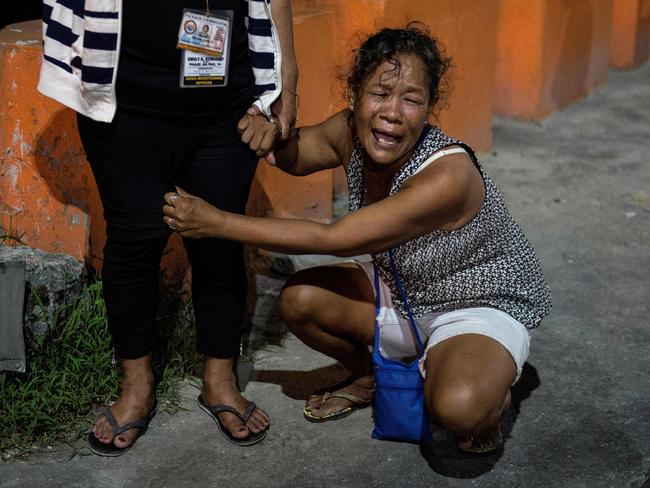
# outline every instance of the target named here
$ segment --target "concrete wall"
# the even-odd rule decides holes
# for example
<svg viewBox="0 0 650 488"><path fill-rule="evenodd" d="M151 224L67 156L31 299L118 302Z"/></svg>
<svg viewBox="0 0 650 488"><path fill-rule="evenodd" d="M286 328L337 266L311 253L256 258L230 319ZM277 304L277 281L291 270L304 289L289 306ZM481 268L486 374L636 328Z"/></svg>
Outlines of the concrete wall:
<svg viewBox="0 0 650 488"><path fill-rule="evenodd" d="M636 67L650 60L650 0L613 0L613 17L611 41L610 47L611 51L610 63L612 67L620 69L627 69Z"/></svg>
<svg viewBox="0 0 650 488"><path fill-rule="evenodd" d="M609 46L612 21L612 0L501 0L497 42L496 75L494 106L495 112L503 115L533 119L538 119L577 100L606 83L609 60Z"/></svg>
<svg viewBox="0 0 650 488"><path fill-rule="evenodd" d="M74 112L63 108L57 103L39 94L36 89L41 56L40 22L35 21L10 25L3 30L0 39L0 159L0 225L6 228L11 224L26 245L50 252L66 253L82 261L90 261L93 255L101 255L101 243L104 239L102 212L95 184L78 137Z"/></svg>

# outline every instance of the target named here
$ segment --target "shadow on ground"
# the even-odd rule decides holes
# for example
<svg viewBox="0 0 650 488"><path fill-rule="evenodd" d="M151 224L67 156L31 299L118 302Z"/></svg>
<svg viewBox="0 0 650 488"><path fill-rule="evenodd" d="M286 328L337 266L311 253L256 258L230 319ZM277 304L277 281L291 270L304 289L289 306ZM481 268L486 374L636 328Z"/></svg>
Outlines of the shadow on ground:
<svg viewBox="0 0 650 488"><path fill-rule="evenodd" d="M300 400L306 400L315 392L323 390L325 391L334 389L350 375L343 366L337 363L327 366L308 371L274 370L257 370L253 369L251 373L251 381L274 384L281 386L282 393L291 399Z"/></svg>

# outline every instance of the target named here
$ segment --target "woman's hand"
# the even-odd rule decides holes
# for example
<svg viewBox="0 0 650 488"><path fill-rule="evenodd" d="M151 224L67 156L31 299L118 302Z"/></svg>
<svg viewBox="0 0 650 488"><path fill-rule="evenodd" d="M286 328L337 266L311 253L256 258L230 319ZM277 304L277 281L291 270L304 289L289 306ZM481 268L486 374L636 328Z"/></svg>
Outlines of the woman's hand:
<svg viewBox="0 0 650 488"><path fill-rule="evenodd" d="M177 192L170 192L165 194L164 199L166 203L163 207L163 220L169 227L173 231L180 233L183 237L194 238L217 237L217 231L220 226L223 219L224 212L220 210L201 199L192 195L178 187L176 187Z"/></svg>
<svg viewBox="0 0 650 488"><path fill-rule="evenodd" d="M272 122L262 115L256 106L251 106L238 124L237 129L241 137L242 142L248 145L250 149L254 151L258 157L265 157L270 164L275 165L275 159L272 151L277 138L280 133L279 123Z"/></svg>

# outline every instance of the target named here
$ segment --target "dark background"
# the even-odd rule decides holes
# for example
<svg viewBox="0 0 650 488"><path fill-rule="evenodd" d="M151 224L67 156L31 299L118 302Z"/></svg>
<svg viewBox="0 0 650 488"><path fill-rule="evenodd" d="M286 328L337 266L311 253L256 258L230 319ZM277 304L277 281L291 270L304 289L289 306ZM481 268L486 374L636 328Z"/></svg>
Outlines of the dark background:
<svg viewBox="0 0 650 488"><path fill-rule="evenodd" d="M4 0L0 8L0 29L10 24L37 19L41 18L42 4L40 0Z"/></svg>

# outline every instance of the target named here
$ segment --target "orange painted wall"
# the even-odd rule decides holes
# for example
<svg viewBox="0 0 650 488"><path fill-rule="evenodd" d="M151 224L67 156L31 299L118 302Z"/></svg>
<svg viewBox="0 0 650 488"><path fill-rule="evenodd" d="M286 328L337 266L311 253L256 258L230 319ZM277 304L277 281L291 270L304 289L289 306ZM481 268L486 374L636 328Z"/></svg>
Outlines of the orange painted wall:
<svg viewBox="0 0 650 488"><path fill-rule="evenodd" d="M584 96L606 83L609 58L609 45L612 17L612 0L517 0L501 0L499 21L498 25L494 106L495 112L505 115L533 119L538 119Z"/></svg>
<svg viewBox="0 0 650 488"><path fill-rule="evenodd" d="M83 261L89 261L93 255L101 255L100 244L104 239L103 222L97 191L77 134L74 112L63 108L57 103L39 94L36 90L41 55L40 22L27 22L6 27L0 39L0 147L2 151L0 162L0 223L7 229L11 215L13 225L25 244L48 251L65 253Z"/></svg>
<svg viewBox="0 0 650 488"><path fill-rule="evenodd" d="M628 69L636 67L650 60L650 0L613 0L613 19L610 49L610 63L612 67L620 69Z"/></svg>

